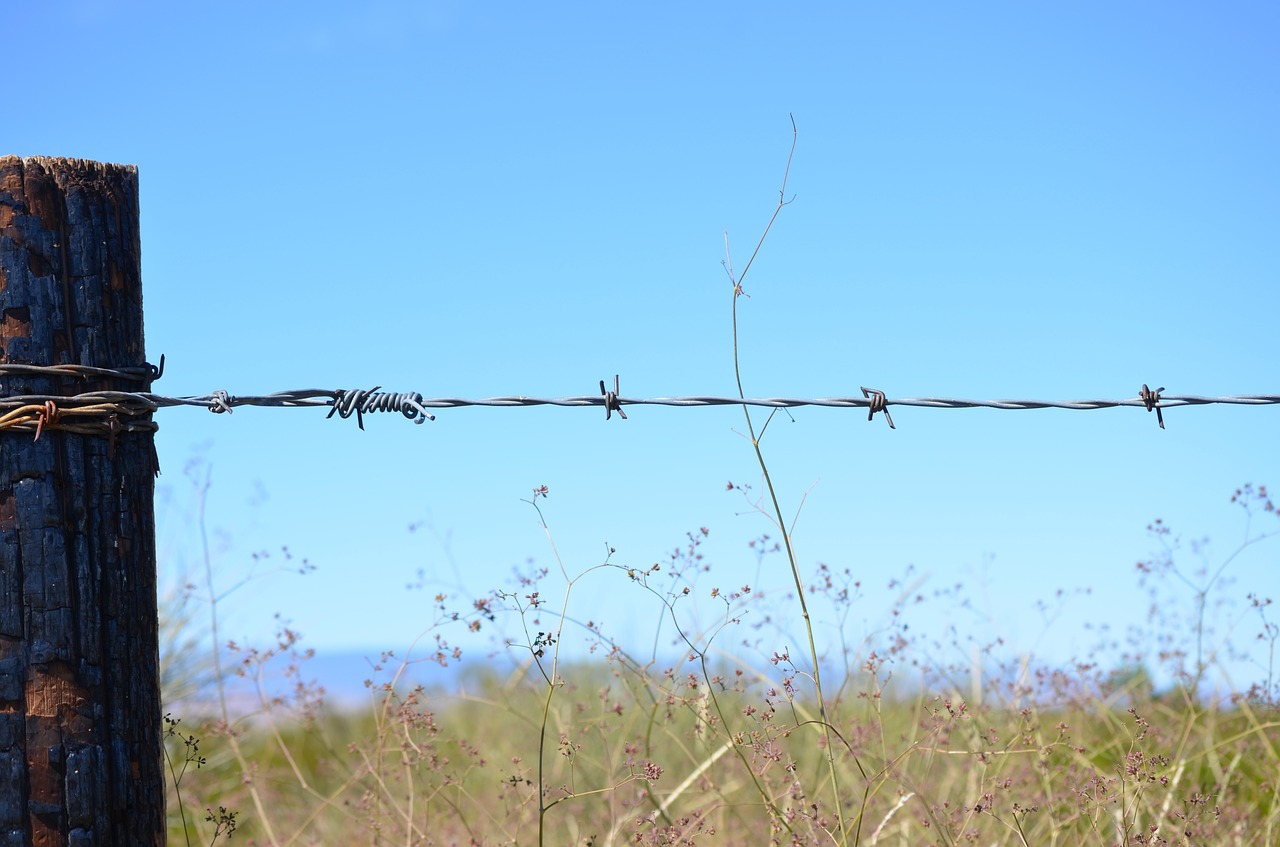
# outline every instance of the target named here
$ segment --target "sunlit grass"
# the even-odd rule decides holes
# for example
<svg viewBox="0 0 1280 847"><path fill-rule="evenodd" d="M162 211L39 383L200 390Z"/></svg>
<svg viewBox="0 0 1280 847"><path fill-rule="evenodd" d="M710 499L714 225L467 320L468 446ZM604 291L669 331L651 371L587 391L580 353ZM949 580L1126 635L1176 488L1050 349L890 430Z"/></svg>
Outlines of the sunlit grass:
<svg viewBox="0 0 1280 847"><path fill-rule="evenodd" d="M980 708L938 692L888 693L863 669L847 685L848 696L827 709L840 739L836 753L846 810L857 843L896 844L1269 844L1274 843L1280 766L1280 717L1272 706L1242 699L1209 705L1140 685L1126 691L1084 688L1062 702L1024 700L1015 710L991 695ZM617 653L603 662L566 666L546 720L552 743L542 781L547 844L831 843L836 834L821 735L798 726L815 708L765 681L732 674L708 681L695 666L641 669ZM240 752L252 765L247 774L227 752L214 725L204 727L208 763L183 779L184 802L190 807L242 809L236 839L268 844L266 830L249 810L248 779L264 798L277 843L515 844L536 842L538 823L537 741L547 694L539 674L499 677L489 673L466 682L466 694L376 691L375 710L282 721L274 734L261 718L238 726ZM855 753L869 771L865 777L852 761ZM720 709L708 705L714 688Z"/></svg>

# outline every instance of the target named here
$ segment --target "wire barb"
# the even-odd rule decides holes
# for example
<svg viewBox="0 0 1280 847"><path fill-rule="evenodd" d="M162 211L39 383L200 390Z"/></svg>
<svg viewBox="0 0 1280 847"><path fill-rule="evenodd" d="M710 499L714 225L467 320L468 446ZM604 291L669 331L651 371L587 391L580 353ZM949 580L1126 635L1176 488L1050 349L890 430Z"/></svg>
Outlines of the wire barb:
<svg viewBox="0 0 1280 847"><path fill-rule="evenodd" d="M889 412L887 408L887 403L885 395L883 391L861 387L862 395L869 400L868 407L868 421L872 421L876 412L883 412L886 420L891 429L896 429Z"/></svg>
<svg viewBox="0 0 1280 847"><path fill-rule="evenodd" d="M1153 392L1149 389L1147 384L1144 383L1141 388L1139 396L1148 412L1153 410L1156 412L1159 425L1161 429L1165 428L1161 409L1159 405L1161 399L1160 395L1166 388L1160 387Z"/></svg>
<svg viewBox="0 0 1280 847"><path fill-rule="evenodd" d="M600 380L600 391L604 398L604 404L606 411L606 420L609 420L613 411L617 411L621 418L625 420L627 416L621 407L619 397L619 376L615 373L614 386L614 391L607 391L605 380Z"/></svg>

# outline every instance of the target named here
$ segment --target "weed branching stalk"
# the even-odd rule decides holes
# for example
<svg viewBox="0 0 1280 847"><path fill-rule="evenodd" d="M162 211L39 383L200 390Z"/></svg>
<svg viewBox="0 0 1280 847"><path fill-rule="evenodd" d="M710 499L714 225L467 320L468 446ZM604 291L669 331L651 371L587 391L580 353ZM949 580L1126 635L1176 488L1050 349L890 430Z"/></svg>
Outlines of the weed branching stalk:
<svg viewBox="0 0 1280 847"><path fill-rule="evenodd" d="M280 847L280 843L271 825L262 796L249 776L253 770L239 743L231 724L225 690L218 625L218 604L221 597L215 590L211 550L209 544L206 517L206 507L211 471L207 471L204 484L198 487L197 500L197 513L202 553L206 574L206 585L209 593L210 627L213 645L212 655L220 713L228 744L246 779L247 787L267 839L275 847Z"/></svg>
<svg viewBox="0 0 1280 847"><path fill-rule="evenodd" d="M1177 564L1175 556L1180 547L1180 540L1172 537L1171 528L1158 518L1148 526L1148 532L1160 541L1164 551L1160 557L1139 564L1139 571L1144 574L1160 571L1173 576L1191 592L1195 608L1194 637L1195 660L1190 670L1181 669L1180 673L1188 702L1193 703L1201 693L1200 688L1206 673L1214 663L1205 653L1215 658L1222 644L1206 647L1205 641L1211 630L1206 618L1210 594L1221 581L1229 566L1251 547L1280 533L1276 530L1255 532L1254 517L1277 513L1276 507L1270 499L1265 485L1256 488L1250 483L1234 491L1231 502L1240 506L1246 514L1242 539L1210 574L1208 563L1190 573ZM1192 542L1192 552L1203 555L1203 542ZM1260 610L1264 607L1254 596L1251 609ZM1272 674L1269 668L1267 688L1271 688Z"/></svg>
<svg viewBox="0 0 1280 847"><path fill-rule="evenodd" d="M175 765L174 757L170 754L168 742L164 744L163 751L176 798L186 844L190 847L191 843L190 832L190 825L187 818L186 809L181 790L181 784L189 765L194 764L198 770L208 761L199 754L198 739L192 734L184 735L177 730L181 721L167 713L162 717L165 727L163 735L164 739L175 738L185 747L180 766Z"/></svg>
<svg viewBox="0 0 1280 847"><path fill-rule="evenodd" d="M244 749L227 701L226 682L228 671L222 663L222 649L240 650L234 643L222 644L219 629L219 606L224 599L256 577L251 573L224 590L216 587L206 512L208 495L211 485L211 468L205 468L202 481L191 475L196 487L196 514L204 566L212 645L210 655L218 701L219 730L235 760L267 841L274 847L286 847L301 835L301 830L289 838L277 833L268 810L271 805L255 781L256 766ZM291 648L298 635L285 628L277 647L262 653L249 649L238 673L244 673L244 666L255 663L258 672L257 689L268 728L299 786L304 793L328 805L335 799L321 795L308 782L280 732L265 689L264 671L266 662L276 654ZM213 825L214 840L221 836L229 837L236 827L237 812L221 807L216 813L210 808L204 822ZM303 559L299 572L306 573L313 567Z"/></svg>
<svg viewBox="0 0 1280 847"><path fill-rule="evenodd" d="M827 703L823 694L819 656L807 603L804 583L793 546L792 534L785 520L761 445L761 440L776 409L768 416L758 433L748 404L742 406L749 437L770 499L771 517L781 532L785 551L791 570L807 638L827 764L837 818L836 843L847 846L850 834L845 820L833 740L836 734L828 716ZM739 298L744 294L743 283L782 209L792 201L786 199L787 182L798 135L795 120L791 117L793 136L779 192L779 200L748 261L740 273L735 273L730 253L727 231L725 235L726 256L724 266L732 286L732 323L734 372L739 397L745 401L740 362L738 316ZM863 770L855 755L855 763Z"/></svg>
<svg viewBox="0 0 1280 847"><path fill-rule="evenodd" d="M555 540L536 500L547 495L546 485L535 489L532 498L526 501L533 506L565 583L564 597L557 618L558 624L554 631L540 631L531 640L526 626L526 637L529 642L533 660L547 685L539 727L537 797L538 805L538 845L544 847L546 840L546 819L550 810L563 801L611 792L620 787L622 783L585 791L573 790L569 795L548 801L549 788L546 779L548 747L547 740L553 701L557 690L564 685L559 673L563 627L568 617L568 608L574 585L586 575L598 569L611 567L608 555L604 562L588 568L572 578L556 546ZM531 608L536 609L541 603L535 592L528 599ZM549 670L543 663L548 647L551 651Z"/></svg>
<svg viewBox="0 0 1280 847"><path fill-rule="evenodd" d="M723 617L706 635L691 634L681 623L676 613L676 604L690 589L664 594L650 584L649 574L656 572L656 565L647 572L629 570L629 577L660 601L668 615L679 638L689 650L689 656L698 660L707 698L721 726L727 729L730 725L726 712L717 693L717 678L708 666L708 655L717 636L732 623L737 623L741 620L734 615L731 599L717 590L712 594L726 605ZM695 780L728 751L735 752L763 804L768 810L776 826L784 830L795 840L799 837L787 814L771 794L747 757L741 736L731 732L727 740L699 763L684 782L662 801L653 798L657 813L669 826L674 825L667 811ZM611 844L618 827L614 827L606 844Z"/></svg>

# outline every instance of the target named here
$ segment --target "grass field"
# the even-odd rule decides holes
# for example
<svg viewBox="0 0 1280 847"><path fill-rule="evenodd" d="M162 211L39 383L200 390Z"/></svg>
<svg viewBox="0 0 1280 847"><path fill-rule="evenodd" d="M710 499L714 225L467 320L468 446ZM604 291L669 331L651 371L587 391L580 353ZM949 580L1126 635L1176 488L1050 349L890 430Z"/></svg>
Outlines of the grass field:
<svg viewBox="0 0 1280 847"><path fill-rule="evenodd" d="M1002 663L995 649L964 665L940 666L907 627L907 609L888 609L885 627L858 644L816 645L824 699L820 709L812 657L741 648L744 622L795 614L794 603L716 589L698 550L704 531L694 531L664 567L642 573L605 562L591 569L658 598L678 649L665 662L631 656L595 625L575 618L574 578L540 570L457 611L439 596L428 648L408 662L390 655L369 680L369 709L331 712L306 681L306 654L287 629L271 650L226 650L225 663L252 679L260 668L284 666L295 687L263 691L259 702L208 706L214 716L182 715L171 731L170 843L334 844L547 845L680 844L1270 845L1280 842L1280 724L1276 680L1268 675L1238 692L1212 691L1207 683L1221 650L1203 613L1215 587L1207 580L1184 607L1181 644L1163 637L1139 665L1048 667L1027 654ZM505 672L489 661L462 664L450 689L429 691L400 684L413 662L458 663L457 635L500 628L504 620L520 634L504 649L525 659ZM861 599L855 578L819 567L802 586L810 606L836 618ZM1235 618L1255 628L1258 667L1269 667L1280 630L1270 619L1268 598L1247 592ZM1275 519L1265 488L1244 487L1235 498L1251 515ZM1151 583L1186 581L1172 557L1138 567ZM560 655L565 628L585 636L590 647L570 660ZM753 644L767 646L774 635L752 627ZM1262 524L1246 545L1268 539L1272 528Z"/></svg>
<svg viewBox="0 0 1280 847"><path fill-rule="evenodd" d="M869 673L830 712L838 737L838 793L828 777L811 707L765 694L764 683L717 681L662 672L640 674L617 657L609 671L571 668L546 714L545 751L539 756L545 695L532 680L487 680L466 697L436 698L417 691L390 698L374 715L328 715L306 722L242 728L238 744L249 768L240 767L215 728L201 743L213 760L182 780L186 810L238 809L236 839L251 843L528 844L827 844L841 841L834 802L841 802L850 844L1275 844L1280 723L1273 710L1241 700L1229 707L1196 705L1176 695L1157 698L1140 681L1077 695L1058 705L997 702L976 706L938 694L900 700L884 696ZM193 843L211 843L213 827L197 820L190 827ZM171 843L184 843L176 801L171 808Z"/></svg>

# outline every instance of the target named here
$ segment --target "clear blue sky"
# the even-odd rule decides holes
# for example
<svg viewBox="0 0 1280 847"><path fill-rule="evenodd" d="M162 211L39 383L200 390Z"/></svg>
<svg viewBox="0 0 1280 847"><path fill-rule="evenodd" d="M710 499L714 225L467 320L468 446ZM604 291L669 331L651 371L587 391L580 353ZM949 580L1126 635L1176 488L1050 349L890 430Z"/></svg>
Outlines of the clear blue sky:
<svg viewBox="0 0 1280 847"><path fill-rule="evenodd" d="M141 176L147 351L169 365L156 390L170 395L375 386L436 396L587 395L616 372L628 397L733 393L729 287L722 266L725 230L740 267L773 209L795 119L800 131L784 211L748 279L741 307L744 383L748 396L854 396L864 384L897 396L1059 399L1134 397L1143 382L1188 395L1277 392L1280 300L1280 13L1273 3L576 4L71 2L15 5L4 12L11 89L0 134L2 151L137 163ZM279 611L320 651L403 649L427 622L430 592L405 591L419 569L454 595L500 587L515 565L553 562L534 511L520 499L548 484L544 511L571 570L600 562L606 541L624 565L656 562L701 525L721 585L757 578L747 541L769 529L725 484L759 482L739 410L635 407L606 424L599 409L457 409L418 428L395 416L368 417L365 430L317 411L244 409L229 417L186 408L159 413L161 571L170 582L199 561L188 463L213 469L207 518L225 585L243 576L254 551L288 548L319 568L308 577L270 576L247 584L230 599L225 634L262 643ZM1170 409L1165 432L1145 410L1004 412L895 409L896 432L858 412L805 408L774 420L764 444L789 515L805 500L794 538L803 566L851 567L873 590L851 619L854 630L884 620L884 584L913 564L929 591L962 582L973 609L937 607L920 626L948 623L1062 657L1083 656L1097 637L1082 624L1143 625L1147 608L1133 566L1155 548L1143 528L1157 516L1190 535L1212 537L1211 562L1228 554L1244 529L1227 497L1244 481L1280 485L1280 407ZM583 584L576 611L650 637L652 616L616 574ZM1235 560L1230 598L1280 592L1275 541ZM1047 629L1033 601L1088 586ZM771 560L757 587L786 586L782 560Z"/></svg>

